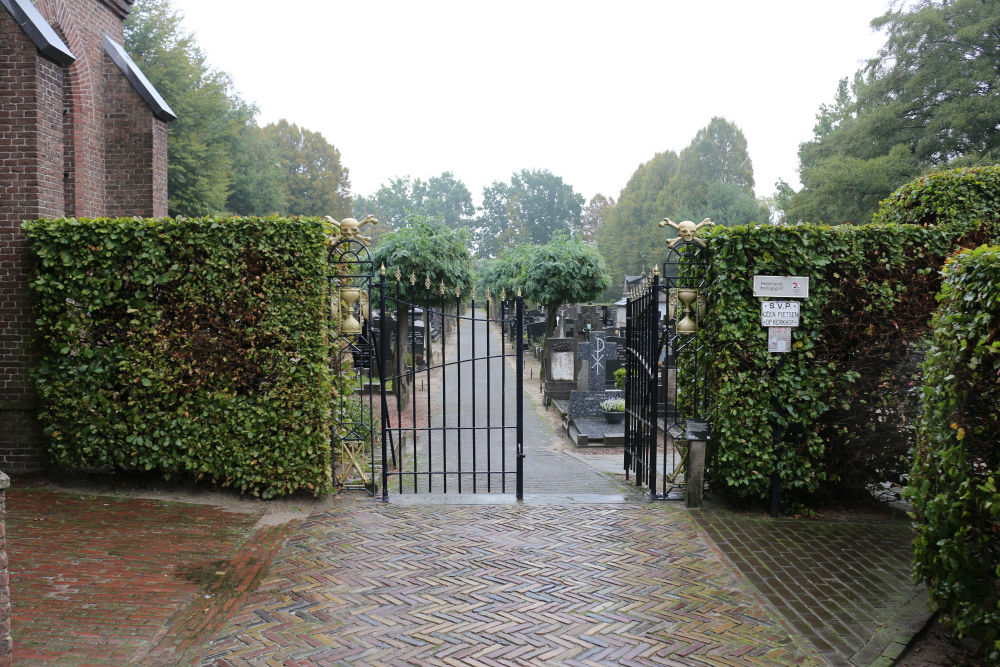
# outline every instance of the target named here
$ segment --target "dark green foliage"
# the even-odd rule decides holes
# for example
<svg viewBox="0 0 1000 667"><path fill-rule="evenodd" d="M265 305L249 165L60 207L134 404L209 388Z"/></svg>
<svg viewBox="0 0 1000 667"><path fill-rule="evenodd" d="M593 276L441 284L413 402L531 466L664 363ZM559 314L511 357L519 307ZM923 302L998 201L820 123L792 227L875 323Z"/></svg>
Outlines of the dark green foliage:
<svg viewBox="0 0 1000 667"><path fill-rule="evenodd" d="M147 220L43 220L24 223L38 265L31 286L34 295L40 348L37 382L52 461L66 467L113 465L120 468L190 475L265 498L305 490L316 495L330 489L329 410L332 387L328 363L325 234L320 219L237 219Z"/></svg>
<svg viewBox="0 0 1000 667"><path fill-rule="evenodd" d="M559 177L546 170L525 170L512 174L510 184L497 182L483 190L483 202L479 218L475 221L474 238L477 256L485 258L498 256L503 250L522 243L545 244L560 234L569 235L579 229L584 198Z"/></svg>
<svg viewBox="0 0 1000 667"><path fill-rule="evenodd" d="M380 226L372 230L374 236L402 227L411 216L421 216L440 220L453 229L471 225L475 210L470 193L462 181L455 179L452 173L445 172L426 181L404 177L392 179L388 185L383 184L374 194L366 197L356 197L354 201L354 216L359 220L368 215L373 215L379 220Z"/></svg>
<svg viewBox="0 0 1000 667"><path fill-rule="evenodd" d="M169 214L191 216L216 214L226 210L228 194L233 181L233 146L239 143L242 129L252 122L255 110L231 91L231 80L227 74L211 69L193 37L181 29L181 17L172 9L169 0L137 0L125 24L125 48L177 115L177 119L168 124L168 162Z"/></svg>
<svg viewBox="0 0 1000 667"><path fill-rule="evenodd" d="M264 216L276 214L287 210L285 176L278 164L277 148L264 134L262 129L253 124L248 124L240 130L233 147L233 180L227 200L228 211L241 216Z"/></svg>
<svg viewBox="0 0 1000 667"><path fill-rule="evenodd" d="M984 246L955 255L947 264L924 369L923 412L908 493L918 533L915 540L914 577L925 582L933 600L960 635L983 640L983 647L993 661L1000 660L1000 454L1000 247Z"/></svg>
<svg viewBox="0 0 1000 667"><path fill-rule="evenodd" d="M917 179L903 186L882 202L878 211L872 219L876 223L924 224L948 221L995 218L1000 210L1000 165L939 171Z"/></svg>
<svg viewBox="0 0 1000 667"><path fill-rule="evenodd" d="M395 280L395 272L399 271L402 283L409 287L411 274L422 285L428 279L435 295L441 283L450 294L458 287L465 294L471 289L473 277L472 261L468 245L468 238L464 230L450 228L443 221L420 216L410 217L404 226L385 235L373 251L372 256L375 266L385 266L388 281Z"/></svg>
<svg viewBox="0 0 1000 667"><path fill-rule="evenodd" d="M995 210L989 218L943 216L939 225L877 225L832 227L816 225L719 227L707 233L713 255L709 317L700 334L715 353L708 374L716 438L711 470L715 482L746 498L766 498L769 476L775 464L771 436L771 420L778 419L785 428L784 453L780 466L783 488L799 494L863 492L868 484L897 479L906 471L906 455L914 440L920 348L940 281L939 270L945 257L956 249L995 239L1000 228ZM757 300L752 297L751 278L754 274L810 276L810 298L802 303L801 326L793 330L793 349L777 371L777 355L769 355ZM783 407L775 415L770 402L775 394Z"/></svg>
<svg viewBox="0 0 1000 667"><path fill-rule="evenodd" d="M596 250L578 238L574 239L558 236L547 244L537 245L526 244L510 249L489 266L483 281L496 293L503 289L512 296L520 289L526 300L545 306L547 316L546 337L551 336L557 311L563 304L583 302L594 298L611 285L611 278L603 258Z"/></svg>
<svg viewBox="0 0 1000 667"><path fill-rule="evenodd" d="M864 222L875 210L878 202L914 176L945 166L966 166L996 162L1000 155L1000 78L1000 4L995 0L919 0L892 4L890 10L872 22L873 28L886 31L885 46L850 80L841 81L833 104L821 106L812 140L801 145L799 152L801 191L795 194L785 185L779 199L787 221Z"/></svg>
<svg viewBox="0 0 1000 667"><path fill-rule="evenodd" d="M689 219L698 222L707 217L717 224L734 225L770 221L770 210L755 198L753 191L753 171L744 134L733 123L717 117L698 132L690 144L678 155L670 151L658 154L637 169L623 190L617 204L608 212L596 233L597 244L617 281L624 276L645 274L661 261L665 250L663 244L670 234L657 226L665 216L679 222ZM618 298L609 292L607 298Z"/></svg>
<svg viewBox="0 0 1000 667"><path fill-rule="evenodd" d="M283 119L262 128L263 135L269 141L278 162L285 188L286 213L293 215L320 216L328 215L338 220L351 215L352 206L348 169L342 165L339 150L325 139L322 134L298 126Z"/></svg>

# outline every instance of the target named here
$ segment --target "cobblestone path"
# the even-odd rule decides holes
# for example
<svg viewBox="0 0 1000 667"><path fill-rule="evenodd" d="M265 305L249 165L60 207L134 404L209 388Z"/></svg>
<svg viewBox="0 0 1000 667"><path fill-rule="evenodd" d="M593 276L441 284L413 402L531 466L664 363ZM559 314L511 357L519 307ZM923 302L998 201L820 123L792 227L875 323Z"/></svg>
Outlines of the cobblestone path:
<svg viewBox="0 0 1000 667"><path fill-rule="evenodd" d="M354 665L813 665L817 663L708 543L680 507L647 504L387 505L366 501L346 501L333 509L313 515L287 544L258 591L250 597L225 634L207 645L202 665L220 667L279 665L287 667Z"/></svg>

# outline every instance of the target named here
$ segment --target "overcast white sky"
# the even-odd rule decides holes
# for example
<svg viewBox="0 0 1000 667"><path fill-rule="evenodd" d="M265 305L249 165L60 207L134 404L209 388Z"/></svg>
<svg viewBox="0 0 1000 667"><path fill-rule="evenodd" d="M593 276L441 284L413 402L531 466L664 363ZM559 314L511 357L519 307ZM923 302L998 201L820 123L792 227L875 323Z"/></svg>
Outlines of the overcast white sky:
<svg viewBox="0 0 1000 667"><path fill-rule="evenodd" d="M521 169L549 169L588 199L597 192L617 198L635 168L658 152L683 149L715 115L736 123L746 135L755 172L757 195L771 195L779 177L797 186L797 146L810 137L819 104L832 101L839 78L852 75L882 44L883 36L870 30L869 22L888 8L888 0L702 0L674 1L454 0L393 1L383 0L171 0L214 67L230 73L241 96L259 106L261 125L283 118L320 133L340 150L355 193L369 194L395 176L429 177L451 170L479 201L482 188Z"/></svg>

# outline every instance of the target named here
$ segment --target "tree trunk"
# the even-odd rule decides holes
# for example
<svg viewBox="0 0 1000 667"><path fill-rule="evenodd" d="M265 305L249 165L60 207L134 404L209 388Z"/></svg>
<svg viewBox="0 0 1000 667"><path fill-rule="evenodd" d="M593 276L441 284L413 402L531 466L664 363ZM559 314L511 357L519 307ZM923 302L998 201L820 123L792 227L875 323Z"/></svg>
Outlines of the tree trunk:
<svg viewBox="0 0 1000 667"><path fill-rule="evenodd" d="M410 397L406 359L410 345L408 339L410 306L401 304L397 311L397 338L395 363L396 376L393 388L393 393L396 397L399 409L407 408Z"/></svg>

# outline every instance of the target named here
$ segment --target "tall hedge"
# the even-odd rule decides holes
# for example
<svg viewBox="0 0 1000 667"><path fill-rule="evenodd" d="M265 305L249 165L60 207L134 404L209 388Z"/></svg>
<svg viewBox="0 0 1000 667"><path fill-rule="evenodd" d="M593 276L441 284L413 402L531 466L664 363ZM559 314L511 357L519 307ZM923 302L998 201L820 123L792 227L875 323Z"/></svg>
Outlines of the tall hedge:
<svg viewBox="0 0 1000 667"><path fill-rule="evenodd" d="M1000 247L981 247L958 254L948 262L939 299L940 306L933 319L931 341L924 366L923 411L908 493L918 533L914 543L915 576L925 581L932 598L962 635L981 638L993 660L1000 661L1000 456Z"/></svg>
<svg viewBox="0 0 1000 667"><path fill-rule="evenodd" d="M823 490L839 495L849 492L864 493L867 486L881 481L901 480L909 468L908 451L915 442L915 421L918 414L922 344L940 284L940 269L946 257L957 249L986 243L1000 234L1000 208L981 205L992 196L988 187L978 199L949 194L971 179L1000 185L998 167L956 171L919 180L901 189L907 196L894 196L898 206L917 212L894 217L919 220L920 224L875 223L862 226L829 226L819 225L718 227L706 234L712 254L709 301L710 313L698 335L712 352L707 372L714 441L709 468L712 481L745 498L767 497L771 472L777 465L785 491L805 497ZM801 304L801 325L793 330L793 346L778 368L779 355L767 352L767 331L760 326L760 305L752 295L752 275L809 275L811 296ZM779 459L772 442L772 426L777 422L785 430ZM941 202L938 216L931 221L927 202ZM890 219L893 205L886 202L876 219Z"/></svg>
<svg viewBox="0 0 1000 667"><path fill-rule="evenodd" d="M983 166L939 171L916 179L900 188L880 203L880 207L873 217L872 222L878 224L936 224L977 219L995 219L1000 208L1000 166Z"/></svg>
<svg viewBox="0 0 1000 667"><path fill-rule="evenodd" d="M39 343L37 382L52 462L65 467L105 466L191 475L264 498L303 490L317 495L330 488L329 410L331 383L328 361L325 232L317 219L41 219L23 224L37 261L33 282Z"/></svg>

